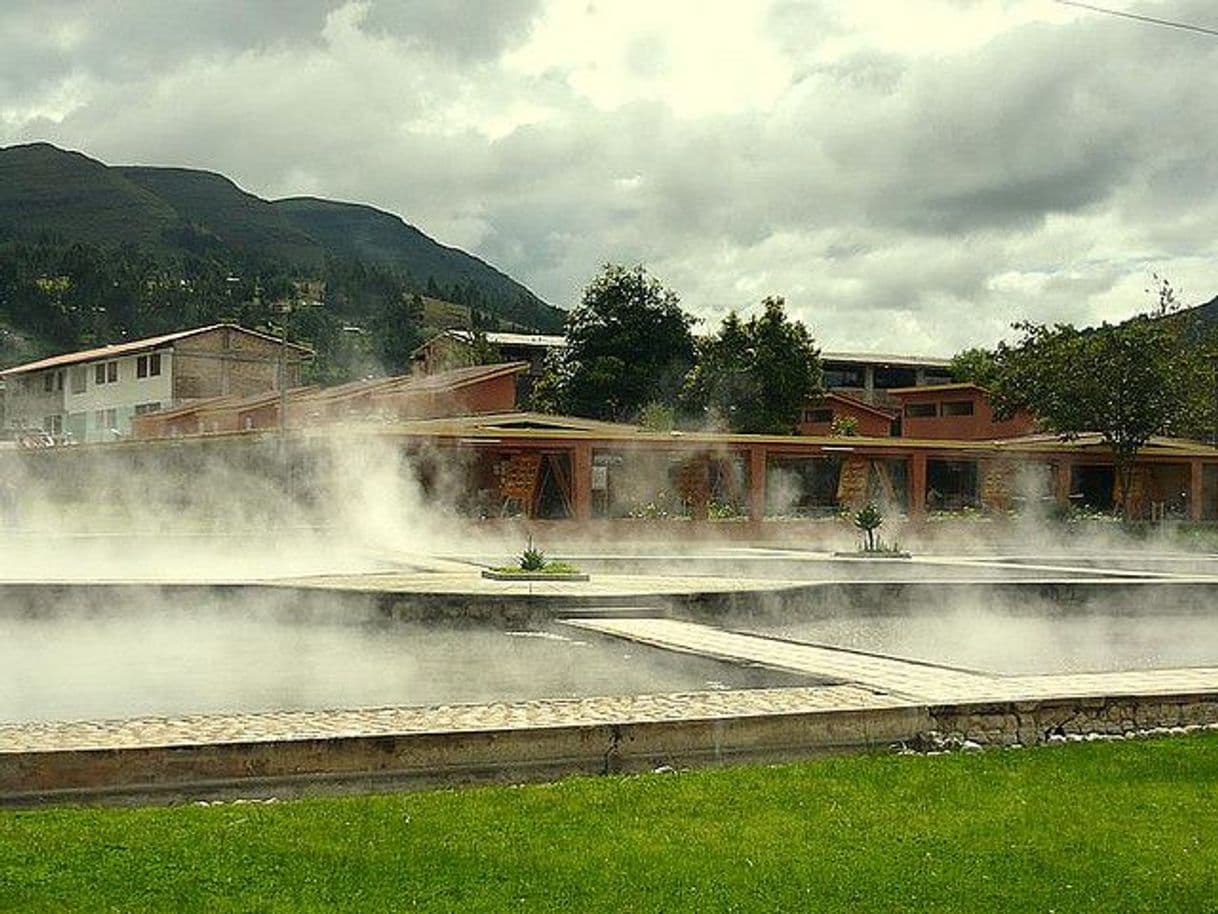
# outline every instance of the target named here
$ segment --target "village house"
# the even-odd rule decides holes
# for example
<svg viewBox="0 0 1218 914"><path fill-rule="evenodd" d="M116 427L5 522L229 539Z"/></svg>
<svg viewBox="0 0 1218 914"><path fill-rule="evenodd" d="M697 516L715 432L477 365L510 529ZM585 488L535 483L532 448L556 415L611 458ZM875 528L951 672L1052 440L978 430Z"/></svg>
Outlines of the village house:
<svg viewBox="0 0 1218 914"><path fill-rule="evenodd" d="M3 370L6 429L10 435L37 431L53 442L95 442L128 436L133 418L189 403L229 395L247 396L277 389L282 379L289 387L299 385L301 363L312 355L307 348L231 324L219 324L46 358Z"/></svg>

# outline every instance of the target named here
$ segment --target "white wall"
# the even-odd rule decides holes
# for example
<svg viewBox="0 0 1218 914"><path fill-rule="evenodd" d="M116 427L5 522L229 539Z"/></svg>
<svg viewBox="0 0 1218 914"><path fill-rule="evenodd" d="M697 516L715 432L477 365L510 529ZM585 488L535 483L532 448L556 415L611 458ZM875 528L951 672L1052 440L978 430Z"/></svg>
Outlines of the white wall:
<svg viewBox="0 0 1218 914"><path fill-rule="evenodd" d="M96 411L114 409L116 413L114 428L122 435L130 434L130 422L137 404L160 402L163 409L172 406L172 349L160 350L161 362L160 376L137 379L137 355L122 356L116 359L101 359L85 363L86 383L84 393L72 394L70 367L64 391L65 411L69 418L65 419L65 428L71 424L73 415L83 413L85 421L85 439L89 441L108 440L114 436L110 426L97 421ZM95 365L111 361L119 362L117 382L99 385L95 384Z"/></svg>

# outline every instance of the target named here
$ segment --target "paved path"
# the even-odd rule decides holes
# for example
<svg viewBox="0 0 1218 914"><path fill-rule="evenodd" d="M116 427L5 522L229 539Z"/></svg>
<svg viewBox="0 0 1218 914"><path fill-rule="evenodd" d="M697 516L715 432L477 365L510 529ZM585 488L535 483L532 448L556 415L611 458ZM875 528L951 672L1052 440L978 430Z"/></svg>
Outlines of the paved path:
<svg viewBox="0 0 1218 914"><path fill-rule="evenodd" d="M235 714L201 714L94 721L48 721L0 724L0 753L132 748L434 733L529 729L641 722L718 719L905 706L910 702L852 685L711 691L569 699L550 699L482 704L302 711L275 711Z"/></svg>
<svg viewBox="0 0 1218 914"><path fill-rule="evenodd" d="M756 663L775 668L848 682L896 697L939 704L989 700L1006 701L1059 697L1201 693L1218 693L1218 668L1199 668L1022 676L999 676L888 657L728 631L696 623L654 618L578 618L565 620L563 624L673 650L712 656L727 660Z"/></svg>

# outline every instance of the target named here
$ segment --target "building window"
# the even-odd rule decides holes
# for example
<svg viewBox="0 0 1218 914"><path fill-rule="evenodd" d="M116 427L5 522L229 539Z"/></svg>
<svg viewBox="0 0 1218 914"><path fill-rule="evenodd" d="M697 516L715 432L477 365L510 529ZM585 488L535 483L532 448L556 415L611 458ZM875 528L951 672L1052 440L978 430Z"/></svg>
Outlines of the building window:
<svg viewBox="0 0 1218 914"><path fill-rule="evenodd" d="M974 414L974 402L970 400L962 401L947 401L942 404L941 413L944 416L970 416Z"/></svg>
<svg viewBox="0 0 1218 914"><path fill-rule="evenodd" d="M865 384L865 373L863 368L853 366L837 364L829 364L824 367L823 380L825 388L839 388L843 387L856 388L863 388Z"/></svg>
<svg viewBox="0 0 1218 914"><path fill-rule="evenodd" d="M70 372L70 392L73 394L81 394L86 391L87 371L86 366L74 366Z"/></svg>
<svg viewBox="0 0 1218 914"><path fill-rule="evenodd" d="M61 434L63 429L63 416L57 414L44 417L43 422L43 430L54 435Z"/></svg>
<svg viewBox="0 0 1218 914"><path fill-rule="evenodd" d="M94 377L95 375L95 385L99 386L117 382L118 378L118 361L109 361L111 362L99 363L95 366Z"/></svg>
<svg viewBox="0 0 1218 914"><path fill-rule="evenodd" d="M117 426L117 411L114 407L108 409L96 410L94 415L95 425L99 430L114 430Z"/></svg>
<svg viewBox="0 0 1218 914"><path fill-rule="evenodd" d="M49 372L43 375L43 388L44 392L49 393L53 392L54 386L54 372Z"/></svg>
<svg viewBox="0 0 1218 914"><path fill-rule="evenodd" d="M833 413L832 409L811 409L805 410L804 417L804 421L810 423L831 423L833 420Z"/></svg>
<svg viewBox="0 0 1218 914"><path fill-rule="evenodd" d="M161 407L161 402L150 402L135 405L134 410L135 415L143 415L160 411Z"/></svg>
<svg viewBox="0 0 1218 914"><path fill-rule="evenodd" d="M906 405L905 410L906 416L910 418L924 418L935 417L937 414L936 403L911 403Z"/></svg>
<svg viewBox="0 0 1218 914"><path fill-rule="evenodd" d="M136 372L137 378L141 379L149 377L155 377L161 374L161 353L154 353L150 355L137 357L136 368Z"/></svg>

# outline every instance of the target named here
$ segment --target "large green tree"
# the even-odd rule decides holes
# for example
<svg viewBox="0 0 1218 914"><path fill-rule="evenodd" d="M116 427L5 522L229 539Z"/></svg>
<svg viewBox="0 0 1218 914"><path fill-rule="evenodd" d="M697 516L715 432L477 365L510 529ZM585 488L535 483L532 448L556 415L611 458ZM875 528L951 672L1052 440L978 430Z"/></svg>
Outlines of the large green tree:
<svg viewBox="0 0 1218 914"><path fill-rule="evenodd" d="M640 266L630 267L608 263L586 288L579 305L571 311L566 322L567 348L552 361L535 394L535 405L552 411L625 422L638 417L644 406L653 402L674 403L693 360L692 317L681 309L678 296Z"/></svg>
<svg viewBox="0 0 1218 914"><path fill-rule="evenodd" d="M698 342L697 363L687 377L684 397L687 410L714 424L722 424L735 433L791 434L797 431L806 402L822 393L822 375L819 354L811 334L801 322L788 319L782 297L768 297L762 303L762 311L743 322L734 310L725 317L717 333Z"/></svg>
<svg viewBox="0 0 1218 914"><path fill-rule="evenodd" d="M1069 440L1086 433L1098 433L1111 451L1123 501L1117 506L1127 516L1133 467L1139 452L1153 436L1187 434L1197 428L1210 385L1209 351L1188 313L1180 310L1169 283L1158 281L1158 303L1152 310L1115 325L1108 324L1080 330L1069 324L1048 325L1024 322L1014 325L1021 335L1014 344L1001 343L995 352L991 394L998 416L1009 416L1021 408L1031 411L1044 429Z"/></svg>

